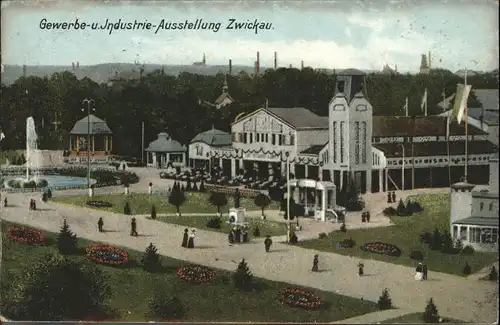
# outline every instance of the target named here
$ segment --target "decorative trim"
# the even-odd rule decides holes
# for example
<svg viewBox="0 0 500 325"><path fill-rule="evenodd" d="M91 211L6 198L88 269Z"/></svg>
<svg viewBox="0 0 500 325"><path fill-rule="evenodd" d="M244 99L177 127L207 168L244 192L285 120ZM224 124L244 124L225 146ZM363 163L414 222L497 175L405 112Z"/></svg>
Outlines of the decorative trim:
<svg viewBox="0 0 500 325"><path fill-rule="evenodd" d="M404 159L405 164L405 168L413 168L413 160L415 160L415 168L436 167L463 166L465 163L465 155L455 155L450 157L450 163L448 164L448 156L434 156L416 157L414 158L408 157ZM483 154L481 155L469 155L468 160L468 165L488 165L489 163L490 154ZM403 158L387 158L387 169L399 169L403 164Z"/></svg>

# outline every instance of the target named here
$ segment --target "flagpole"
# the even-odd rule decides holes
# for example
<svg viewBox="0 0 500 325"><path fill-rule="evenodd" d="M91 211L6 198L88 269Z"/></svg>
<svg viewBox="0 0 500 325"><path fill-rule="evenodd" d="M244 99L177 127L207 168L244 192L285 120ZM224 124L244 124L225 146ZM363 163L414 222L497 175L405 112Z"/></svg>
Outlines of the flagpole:
<svg viewBox="0 0 500 325"><path fill-rule="evenodd" d="M450 114L447 116L446 123L446 141L447 151L448 171L449 185L451 190L451 173L450 154L450 148L449 144L450 130L450 125L452 113L450 110ZM443 99L443 105L446 105L445 100L446 102L446 94L444 88L442 93Z"/></svg>
<svg viewBox="0 0 500 325"><path fill-rule="evenodd" d="M427 89L426 87L426 91L425 104L425 113L424 113L426 117L428 114L428 106L427 104L428 100L428 96Z"/></svg>
<svg viewBox="0 0 500 325"><path fill-rule="evenodd" d="M409 112L408 101L408 97L406 97L405 102L405 110L406 116L409 116Z"/></svg>
<svg viewBox="0 0 500 325"><path fill-rule="evenodd" d="M465 180L467 183L468 171L468 112L467 97L466 100L464 104L465 126L465 164L464 169L465 167L464 176ZM465 89L467 86L467 68L465 68L465 73L464 77Z"/></svg>
<svg viewBox="0 0 500 325"><path fill-rule="evenodd" d="M412 119L413 120L412 127L412 132L411 151L412 170L412 190L416 189L415 188L415 167L414 148L415 129L415 116L413 116Z"/></svg>

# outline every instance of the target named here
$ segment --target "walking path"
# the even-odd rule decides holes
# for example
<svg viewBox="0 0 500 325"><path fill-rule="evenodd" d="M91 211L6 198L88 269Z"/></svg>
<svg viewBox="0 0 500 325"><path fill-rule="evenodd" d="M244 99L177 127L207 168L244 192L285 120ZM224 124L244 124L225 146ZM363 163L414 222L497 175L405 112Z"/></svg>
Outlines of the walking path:
<svg viewBox="0 0 500 325"><path fill-rule="evenodd" d="M378 323L386 320L395 318L403 316L407 314L412 313L402 309L389 309L391 310L386 310L362 315L355 317L334 322L331 324L355 324Z"/></svg>
<svg viewBox="0 0 500 325"><path fill-rule="evenodd" d="M383 289L388 288L394 304L407 312L422 312L429 298L434 298L441 316L470 321L491 323L496 319L494 294L497 284L484 281L470 281L461 277L440 273L429 273L429 281L413 281L414 268L371 260L364 260L366 276L357 277L357 259L332 253L320 252L278 243L274 244L271 252L266 254L261 242L255 241L247 244L228 246L226 235L222 233L199 230L195 241L196 249L189 250L179 247L184 226L174 225L139 217L137 226L140 237L129 237L130 216L84 208L56 204L51 202L39 205L40 210L28 211L29 199L38 197L27 194L9 194L9 202L13 207L2 208L1 215L4 220L25 224L51 232L58 232L63 219L66 218L73 231L80 237L95 241L104 242L141 251L151 242L155 244L161 254L172 257L211 267L234 271L239 261L243 258L247 260L253 274L258 277L309 287L373 301L377 301ZM309 272L314 254L319 254L321 272L316 273ZM114 232L97 233L97 219L102 216L105 221L105 228Z"/></svg>

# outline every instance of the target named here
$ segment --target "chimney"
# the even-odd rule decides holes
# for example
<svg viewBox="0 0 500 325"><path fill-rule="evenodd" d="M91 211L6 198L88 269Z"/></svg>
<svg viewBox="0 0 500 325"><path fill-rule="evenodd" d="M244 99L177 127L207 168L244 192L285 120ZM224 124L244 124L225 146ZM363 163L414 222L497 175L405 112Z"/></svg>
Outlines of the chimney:
<svg viewBox="0 0 500 325"><path fill-rule="evenodd" d="M290 70L292 68L292 64L290 64L289 66Z"/></svg>
<svg viewBox="0 0 500 325"><path fill-rule="evenodd" d="M257 50L257 54L256 69L256 74L259 75L260 73L260 54Z"/></svg>
<svg viewBox="0 0 500 325"><path fill-rule="evenodd" d="M429 50L428 55L428 67L430 71L431 68L431 53Z"/></svg>
<svg viewBox="0 0 500 325"><path fill-rule="evenodd" d="M144 71L144 67L141 67L140 70L140 79L144 78L143 77Z"/></svg>
<svg viewBox="0 0 500 325"><path fill-rule="evenodd" d="M76 67L79 68L79 62L77 62Z"/></svg>
<svg viewBox="0 0 500 325"><path fill-rule="evenodd" d="M27 77L27 66L25 65L23 65L22 72L23 73L23 77Z"/></svg>
<svg viewBox="0 0 500 325"><path fill-rule="evenodd" d="M274 68L276 71L278 67L277 60L277 53L275 50L274 55Z"/></svg>
<svg viewBox="0 0 500 325"><path fill-rule="evenodd" d="M72 62L72 69L74 72L75 68L75 64L76 63Z"/></svg>
<svg viewBox="0 0 500 325"><path fill-rule="evenodd" d="M395 72L396 74L398 70L397 69L397 63L395 66Z"/></svg>
<svg viewBox="0 0 500 325"><path fill-rule="evenodd" d="M302 59L301 64L301 70L305 69L304 68L304 62Z"/></svg>
<svg viewBox="0 0 500 325"><path fill-rule="evenodd" d="M233 74L232 73L232 61L233 60L229 59L229 75Z"/></svg>

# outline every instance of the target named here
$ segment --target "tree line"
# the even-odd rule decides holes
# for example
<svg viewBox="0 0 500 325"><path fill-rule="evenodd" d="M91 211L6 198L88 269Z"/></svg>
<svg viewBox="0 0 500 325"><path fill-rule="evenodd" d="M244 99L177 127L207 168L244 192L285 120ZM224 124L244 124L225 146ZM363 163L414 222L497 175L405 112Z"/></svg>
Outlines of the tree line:
<svg viewBox="0 0 500 325"><path fill-rule="evenodd" d="M48 77L22 77L9 86L1 84L1 117L0 126L6 137L1 143L3 149L24 149L26 120L27 116L33 116L36 122L40 149L68 149L69 134L75 122L87 115L86 105L82 104L83 99L88 98L95 100L95 115L105 120L114 134L113 153L141 157L141 122L145 124L145 146L156 137L159 132L166 132L184 145L199 133L214 127L226 131L230 131L230 124L239 113L252 111L263 106L266 101L270 107L304 107L319 115L327 116L328 104L334 94L336 75L307 68L300 70L292 68L281 68L277 70L268 70L257 78L245 73L227 76L220 74L213 76L184 73L174 76L158 71L145 75L138 80L124 80L120 82L99 84L88 78L79 80L70 72L55 73ZM424 90L428 89L428 114L435 114L441 112L437 105L443 98L443 91L448 96L455 92L457 83L464 82L462 78L447 70L435 69L429 74L367 74L365 88L366 94L374 109L374 115L404 115L405 98L409 98L409 115L422 115L421 103ZM477 89L498 89L498 70L491 72L468 77L468 83ZM236 102L220 109L211 104L222 92L223 81L227 78L229 93ZM469 105L480 106L472 92Z"/></svg>

